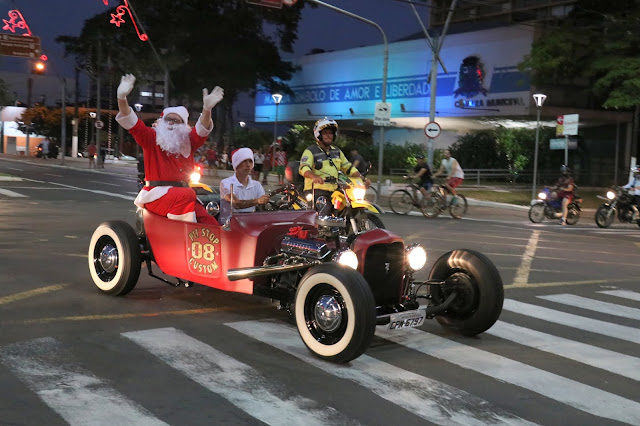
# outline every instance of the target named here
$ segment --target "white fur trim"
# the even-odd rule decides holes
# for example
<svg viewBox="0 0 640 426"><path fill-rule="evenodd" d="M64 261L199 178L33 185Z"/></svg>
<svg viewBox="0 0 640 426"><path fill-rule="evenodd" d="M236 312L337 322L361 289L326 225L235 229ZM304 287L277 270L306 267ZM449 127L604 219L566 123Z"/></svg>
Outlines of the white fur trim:
<svg viewBox="0 0 640 426"><path fill-rule="evenodd" d="M250 159L253 163L253 151L249 148L244 147L246 148L241 148L236 151L233 154L232 159L232 163L234 170L236 169L239 164L248 159Z"/></svg>
<svg viewBox="0 0 640 426"><path fill-rule="evenodd" d="M196 123L195 128L198 135L198 136L202 137L206 137L210 134L213 129L214 125L212 120L212 124L210 128L206 128L202 122L201 119L201 115Z"/></svg>
<svg viewBox="0 0 640 426"><path fill-rule="evenodd" d="M159 186L153 188L149 190L142 189L139 193L134 201L134 204L139 207L143 208L144 204L152 202L160 198L165 195L171 187L169 186Z"/></svg>
<svg viewBox="0 0 640 426"><path fill-rule="evenodd" d="M126 115L122 114L119 112L116 116L116 121L126 130L128 130L135 126L138 121L138 117L137 116L132 108L130 108L130 113Z"/></svg>
<svg viewBox="0 0 640 426"><path fill-rule="evenodd" d="M177 114L182 119L185 124L188 124L188 120L189 116L188 110L183 106L176 106L174 107L168 107L163 110L163 112L162 116L165 117L169 114L174 113L172 114Z"/></svg>
<svg viewBox="0 0 640 426"><path fill-rule="evenodd" d="M187 213L180 215L176 215L169 213L167 214L167 218L174 220L186 222L191 222L195 223L196 221L196 216L195 211Z"/></svg>

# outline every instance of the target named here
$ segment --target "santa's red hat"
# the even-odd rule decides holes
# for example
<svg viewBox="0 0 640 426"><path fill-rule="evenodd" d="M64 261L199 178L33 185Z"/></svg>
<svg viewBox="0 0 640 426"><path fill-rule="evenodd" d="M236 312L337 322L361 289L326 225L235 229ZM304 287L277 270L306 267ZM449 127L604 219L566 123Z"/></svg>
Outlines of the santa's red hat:
<svg viewBox="0 0 640 426"><path fill-rule="evenodd" d="M174 113L172 114L177 114L183 121L186 125L188 123L188 119L189 115L188 110L183 106L176 106L174 107L168 107L164 109L161 115L162 117L166 117L169 114Z"/></svg>

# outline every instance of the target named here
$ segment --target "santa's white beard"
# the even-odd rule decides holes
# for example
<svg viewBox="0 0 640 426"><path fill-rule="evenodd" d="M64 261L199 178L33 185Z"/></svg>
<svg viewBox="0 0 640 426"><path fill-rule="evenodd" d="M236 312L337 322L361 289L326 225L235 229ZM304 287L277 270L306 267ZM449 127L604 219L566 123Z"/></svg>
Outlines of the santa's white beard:
<svg viewBox="0 0 640 426"><path fill-rule="evenodd" d="M186 124L174 124L170 125L165 121L161 119L155 127L156 135L156 141L159 147L164 151L170 154L179 154L187 158L191 152L191 147L189 135L191 128Z"/></svg>

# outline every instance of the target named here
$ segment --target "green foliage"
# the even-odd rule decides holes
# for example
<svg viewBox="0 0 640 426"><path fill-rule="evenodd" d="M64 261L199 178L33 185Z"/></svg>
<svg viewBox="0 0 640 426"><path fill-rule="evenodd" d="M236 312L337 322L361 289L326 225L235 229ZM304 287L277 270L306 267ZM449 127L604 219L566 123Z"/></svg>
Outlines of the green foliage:
<svg viewBox="0 0 640 426"><path fill-rule="evenodd" d="M13 95L11 94L7 85L1 78L0 81L0 105L8 105L13 104L15 99Z"/></svg>
<svg viewBox="0 0 640 426"><path fill-rule="evenodd" d="M61 146L61 108L50 108L40 105L25 109L21 117L22 122L29 125L32 132L45 136L58 146ZM72 134L71 117L67 109L66 122L66 134L68 137Z"/></svg>
<svg viewBox="0 0 640 426"><path fill-rule="evenodd" d="M248 147L254 149L261 148L272 143L272 133L263 130L255 129L241 129L243 128L234 130L234 143L236 147Z"/></svg>
<svg viewBox="0 0 640 426"><path fill-rule="evenodd" d="M552 85L571 85L590 94L597 104L606 108L629 108L640 105L640 35L637 24L640 20L640 3L632 0L612 0L605 2L593 0L578 0L572 13L555 27L545 28L540 37L534 41L531 52L519 66L523 70L533 70L533 83L540 87Z"/></svg>

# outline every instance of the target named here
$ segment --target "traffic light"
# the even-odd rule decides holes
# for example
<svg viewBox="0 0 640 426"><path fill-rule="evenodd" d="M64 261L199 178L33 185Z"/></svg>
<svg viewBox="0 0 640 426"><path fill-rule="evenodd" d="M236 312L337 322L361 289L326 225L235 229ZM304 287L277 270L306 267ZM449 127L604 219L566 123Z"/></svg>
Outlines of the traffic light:
<svg viewBox="0 0 640 426"><path fill-rule="evenodd" d="M37 74L43 74L46 70L46 66L44 62L45 61L37 61L33 63L32 73Z"/></svg>

